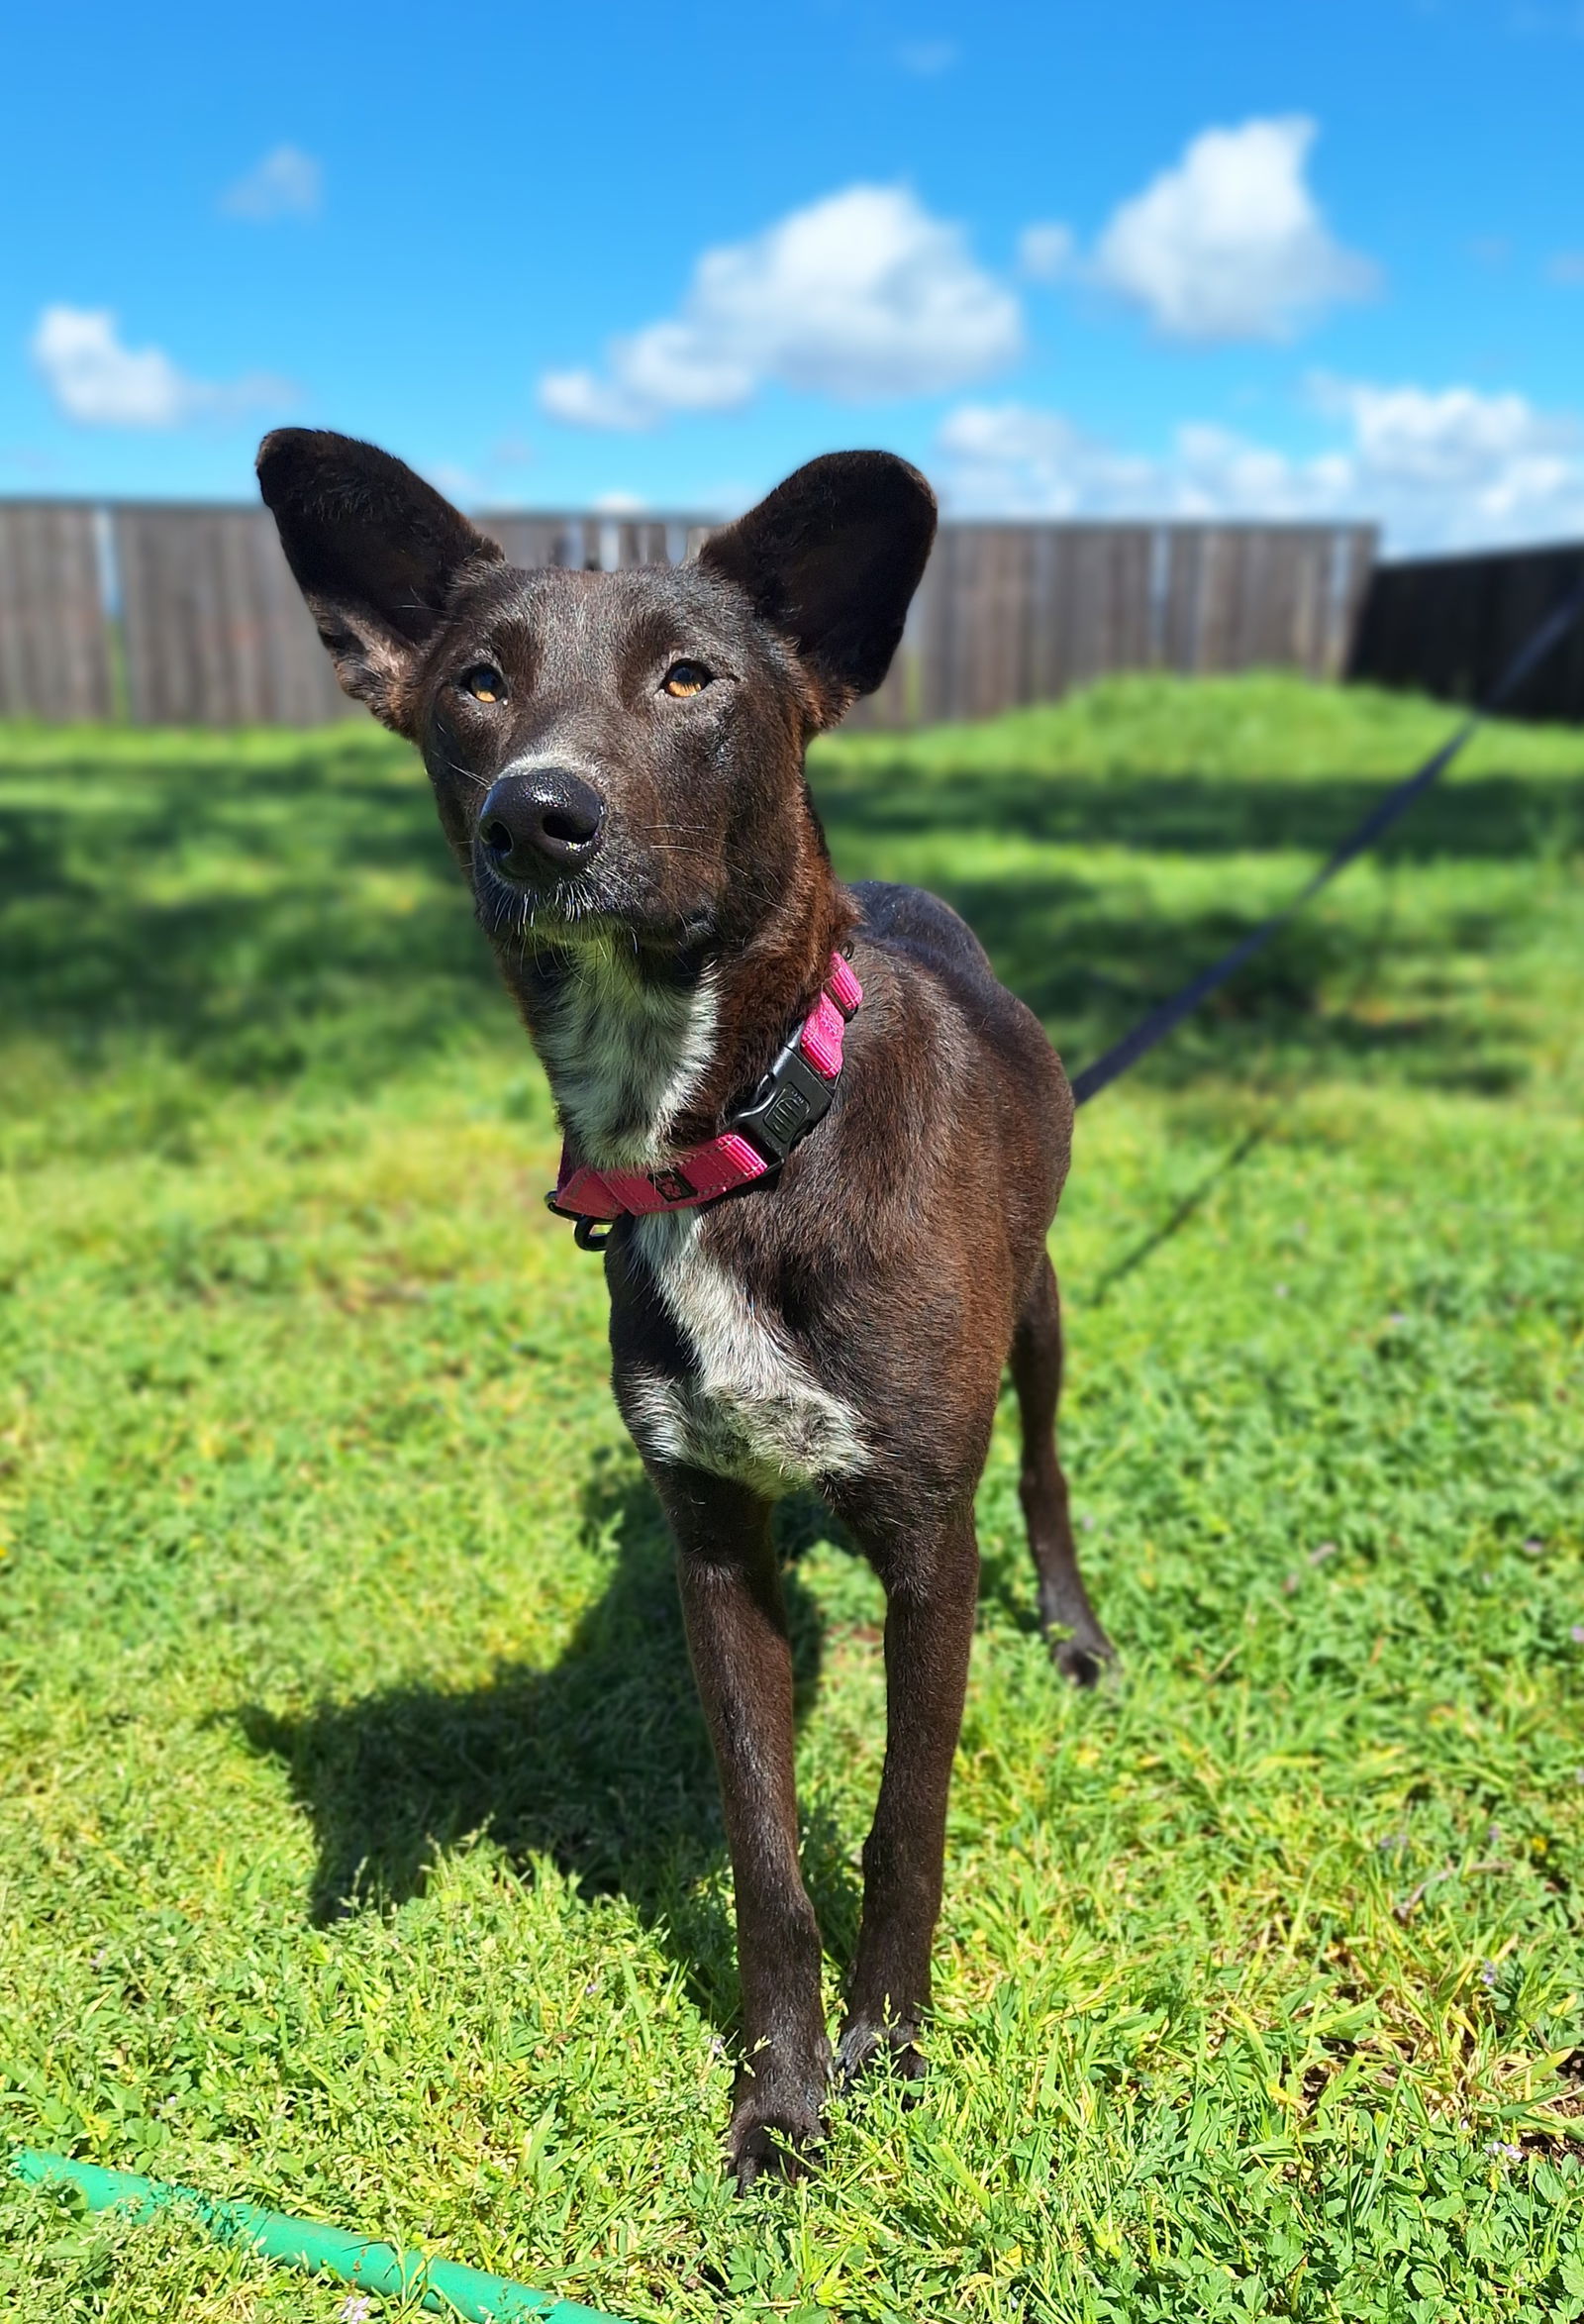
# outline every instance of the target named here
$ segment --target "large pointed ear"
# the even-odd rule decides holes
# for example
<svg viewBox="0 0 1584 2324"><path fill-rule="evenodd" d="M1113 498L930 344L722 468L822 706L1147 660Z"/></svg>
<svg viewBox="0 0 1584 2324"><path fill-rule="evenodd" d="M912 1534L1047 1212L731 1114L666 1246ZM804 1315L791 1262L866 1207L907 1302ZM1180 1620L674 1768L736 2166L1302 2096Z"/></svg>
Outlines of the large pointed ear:
<svg viewBox="0 0 1584 2324"><path fill-rule="evenodd" d="M924 475L897 456L874 451L824 455L797 470L745 516L707 541L700 562L743 589L762 618L791 639L817 685L826 722L838 719L854 698L881 684L902 635L907 609L925 567L936 530L936 499Z"/></svg>
<svg viewBox="0 0 1584 2324"><path fill-rule="evenodd" d="M282 428L263 439L256 465L262 497L275 518L284 551L345 689L395 731L412 734L416 713L413 684L457 584L474 568L500 559L504 553L405 464L369 444L329 432Z"/></svg>

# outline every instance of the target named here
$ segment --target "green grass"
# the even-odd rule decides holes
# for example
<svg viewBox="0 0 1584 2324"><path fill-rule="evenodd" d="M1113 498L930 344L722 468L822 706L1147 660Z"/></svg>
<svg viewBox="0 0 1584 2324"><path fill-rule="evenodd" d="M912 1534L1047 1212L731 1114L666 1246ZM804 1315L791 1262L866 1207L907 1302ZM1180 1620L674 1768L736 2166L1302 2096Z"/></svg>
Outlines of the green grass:
<svg viewBox="0 0 1584 2324"><path fill-rule="evenodd" d="M1536 2319L1583 2314L1584 1842L1584 738L1493 728L1409 823L1162 1054L1085 1114L1055 1246L1069 1300L1068 1459L1093 1589L1126 1672L1094 1697L1060 1690L1037 1637L1005 1424L982 1489L983 1604L951 1818L931 2086L912 2113L884 2083L835 2105L824 2174L805 2189L730 2198L718 2168L735 2027L729 1878L657 1513L607 1397L601 1277L540 1207L555 1145L544 1083L491 976L411 757L369 729L309 737L8 733L0 758L0 2134L442 2250L637 2319ZM923 879L959 901L1075 1065L1295 886L1355 814L1448 727L1434 706L1258 680L1120 683L977 730L831 743L814 769L842 870ZM810 1508L788 1511L806 1857L837 1985L855 1934L857 1861L883 1743L877 1587ZM344 2296L215 2249L178 2213L139 2230L0 2187L0 2313L26 2318L332 2319Z"/></svg>

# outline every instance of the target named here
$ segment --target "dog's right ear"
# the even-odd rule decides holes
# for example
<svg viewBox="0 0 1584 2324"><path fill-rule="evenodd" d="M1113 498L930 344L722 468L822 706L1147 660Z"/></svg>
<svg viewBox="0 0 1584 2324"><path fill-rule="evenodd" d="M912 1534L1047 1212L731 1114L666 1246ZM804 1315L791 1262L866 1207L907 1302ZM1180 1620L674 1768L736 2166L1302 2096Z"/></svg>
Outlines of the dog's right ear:
<svg viewBox="0 0 1584 2324"><path fill-rule="evenodd" d="M263 439L256 463L262 497L274 515L285 555L346 691L393 730L412 736L416 716L414 682L450 598L469 569L502 559L503 552L404 463L369 444L329 432L282 428Z"/></svg>
<svg viewBox="0 0 1584 2324"><path fill-rule="evenodd" d="M813 683L822 723L834 723L856 698L881 684L902 636L907 610L927 562L937 524L936 498L924 475L901 458L883 452L857 451L819 456L794 472L748 513L709 539L701 550L700 564L742 589L759 615L792 641Z"/></svg>

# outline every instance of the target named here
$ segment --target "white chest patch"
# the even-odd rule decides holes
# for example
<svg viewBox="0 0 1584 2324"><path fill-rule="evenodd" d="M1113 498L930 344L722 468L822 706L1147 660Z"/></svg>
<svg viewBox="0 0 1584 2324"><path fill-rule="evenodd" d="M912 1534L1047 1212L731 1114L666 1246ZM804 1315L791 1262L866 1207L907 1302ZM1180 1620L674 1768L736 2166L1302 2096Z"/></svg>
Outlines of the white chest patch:
<svg viewBox="0 0 1584 2324"><path fill-rule="evenodd" d="M582 946L557 1000L539 1033L539 1043L559 1103L585 1157L597 1166L644 1167L663 1158L669 1128L707 1072L714 1049L718 1007L713 980L708 974L688 990L647 981L614 944Z"/></svg>
<svg viewBox="0 0 1584 2324"><path fill-rule="evenodd" d="M803 1483L854 1473L868 1458L852 1407L821 1387L792 1349L777 1321L756 1311L742 1282L700 1250L700 1219L696 1213L672 1213L642 1219L635 1228L641 1253L653 1273L662 1297L695 1362L696 1377L682 1382L651 1372L640 1375L630 1388L631 1421L642 1448L659 1459L684 1462L776 1497Z"/></svg>

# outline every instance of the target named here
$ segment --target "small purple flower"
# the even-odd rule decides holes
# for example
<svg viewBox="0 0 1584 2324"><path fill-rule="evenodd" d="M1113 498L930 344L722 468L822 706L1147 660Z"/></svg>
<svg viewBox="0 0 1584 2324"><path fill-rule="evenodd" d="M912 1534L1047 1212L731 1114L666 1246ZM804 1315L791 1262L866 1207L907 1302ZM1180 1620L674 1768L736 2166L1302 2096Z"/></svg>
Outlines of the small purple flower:
<svg viewBox="0 0 1584 2324"><path fill-rule="evenodd" d="M1584 1645L1584 1624L1575 1624L1571 1626L1569 1635L1574 1644Z"/></svg>
<svg viewBox="0 0 1584 2324"><path fill-rule="evenodd" d="M1480 1981L1488 1988L1494 1987L1498 1981L1498 1975L1496 1964L1487 1960L1480 1969Z"/></svg>
<svg viewBox="0 0 1584 2324"><path fill-rule="evenodd" d="M1544 1545L1542 1540L1536 1537L1530 1537L1525 1539L1522 1545L1523 1551L1531 1557L1536 1557L1543 1554Z"/></svg>
<svg viewBox="0 0 1584 2324"><path fill-rule="evenodd" d="M1519 2145L1499 2140L1493 2140L1488 2143L1487 2151L1493 2155L1514 2161L1522 2161L1524 2157L1524 2149Z"/></svg>
<svg viewBox="0 0 1584 2324"><path fill-rule="evenodd" d="M373 2311L371 2299L364 2295L353 2293L345 2300L337 2312L342 2324L369 2324Z"/></svg>
<svg viewBox="0 0 1584 2324"><path fill-rule="evenodd" d="M1400 1327L1406 1324L1409 1319L1404 1311L1393 1310L1388 1313L1386 1320L1389 1325L1395 1327Z"/></svg>

